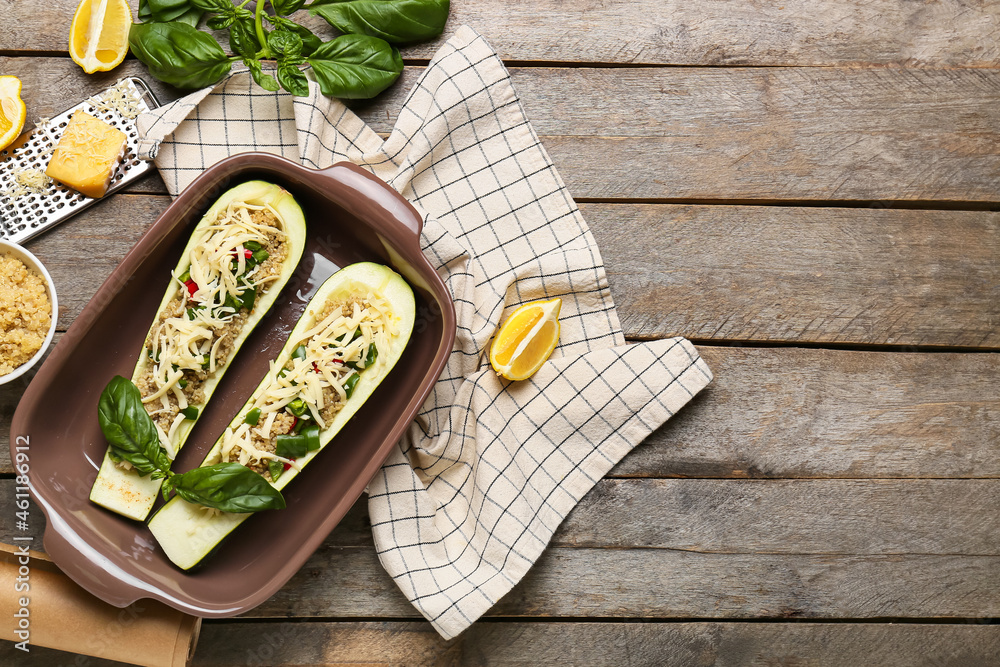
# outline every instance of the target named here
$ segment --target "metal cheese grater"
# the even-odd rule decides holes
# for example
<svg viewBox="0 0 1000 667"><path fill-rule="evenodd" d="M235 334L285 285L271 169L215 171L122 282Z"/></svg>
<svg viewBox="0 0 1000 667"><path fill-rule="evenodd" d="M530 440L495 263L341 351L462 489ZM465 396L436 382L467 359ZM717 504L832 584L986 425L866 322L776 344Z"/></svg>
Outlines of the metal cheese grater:
<svg viewBox="0 0 1000 667"><path fill-rule="evenodd" d="M72 114L81 109L125 133L127 137L125 153L114 173L106 196L120 189L152 169L153 163L137 159L138 132L135 121L112 109L107 110L99 109L94 105L106 94L112 94L116 86L122 85L136 98L139 113L159 107L159 103L144 81L136 76L122 80L106 90L52 118L41 126L22 135L4 150L0 150L0 238L15 243L21 243L62 222L98 201L54 181L48 184L43 192L26 192L16 181L17 175L30 168L44 173L51 155L51 149L58 143Z"/></svg>

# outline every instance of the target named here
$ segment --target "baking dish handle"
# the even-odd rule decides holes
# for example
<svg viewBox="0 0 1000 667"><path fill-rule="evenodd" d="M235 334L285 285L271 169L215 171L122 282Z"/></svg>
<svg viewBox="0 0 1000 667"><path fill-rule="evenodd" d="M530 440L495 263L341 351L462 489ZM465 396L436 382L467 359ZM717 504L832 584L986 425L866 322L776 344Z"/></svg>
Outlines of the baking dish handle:
<svg viewBox="0 0 1000 667"><path fill-rule="evenodd" d="M363 219L389 220L392 228L383 230L395 241L408 245L416 244L419 249L423 220L421 214L400 194L388 184L361 167L349 162L339 162L318 172L324 177L331 179L344 190L347 199L342 203Z"/></svg>

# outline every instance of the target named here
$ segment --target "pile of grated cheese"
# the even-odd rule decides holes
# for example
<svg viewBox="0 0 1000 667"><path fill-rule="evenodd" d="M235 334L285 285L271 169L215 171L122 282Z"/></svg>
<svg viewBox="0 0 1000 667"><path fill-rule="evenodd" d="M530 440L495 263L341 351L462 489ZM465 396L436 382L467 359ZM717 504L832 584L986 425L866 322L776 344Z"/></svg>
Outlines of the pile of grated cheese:
<svg viewBox="0 0 1000 667"><path fill-rule="evenodd" d="M183 370L206 371L211 375L224 365L225 360L217 357L218 348L230 335L225 326L239 310L225 304L227 295L237 298L248 288L260 290L281 276L258 277L262 265L257 265L245 272L244 244L252 240L266 246L271 235L280 243L285 237L284 223L279 213L269 205L258 206L242 202L233 202L223 211L215 222L199 230L188 255L190 279L197 285L192 295L177 273L173 274L177 287L174 297L180 296L183 308L157 324L150 337L153 364L152 375L155 391L142 399L143 403L160 402L161 409L149 412L151 416L177 411L167 434L159 428L161 442L169 453L174 451L173 442L176 431L185 418L179 411L188 407L188 400L178 383L184 376ZM277 220L277 228L253 222L249 212L267 209ZM170 406L169 395L176 399L177 407ZM233 266L234 253L238 259L235 270Z"/></svg>
<svg viewBox="0 0 1000 667"><path fill-rule="evenodd" d="M140 105L141 99L126 77L118 81L112 86L98 95L92 97L87 100L98 112L116 112L126 119L135 119L143 110Z"/></svg>
<svg viewBox="0 0 1000 667"><path fill-rule="evenodd" d="M354 373L364 371L364 361L370 345L374 344L379 353L372 367L384 362L382 354L389 350L393 338L399 335L398 319L392 312L390 303L381 295L370 291L364 298L353 299L349 304L327 304L317 312L321 318L296 341L290 341L292 350L305 345L305 358L293 358L284 366L285 372L282 376L272 360L268 383L256 397L250 409L259 408L261 412L257 428L243 422L224 431L221 452L222 461L230 460L235 449L240 463L244 465L266 459L279 461L300 470L300 463L255 446L255 441L269 442L276 417L295 399L302 399L308 410L309 417L319 425L321 432L328 426L322 415L326 408L340 409L347 400L345 385ZM361 367L356 371L345 364L352 361ZM350 341L356 331L360 331L360 336Z"/></svg>

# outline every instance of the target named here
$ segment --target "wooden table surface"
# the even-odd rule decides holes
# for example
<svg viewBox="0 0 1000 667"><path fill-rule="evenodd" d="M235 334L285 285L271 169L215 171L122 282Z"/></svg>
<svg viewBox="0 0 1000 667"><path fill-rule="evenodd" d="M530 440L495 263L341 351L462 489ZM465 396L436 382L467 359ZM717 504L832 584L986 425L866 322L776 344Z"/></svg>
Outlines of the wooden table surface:
<svg viewBox="0 0 1000 667"><path fill-rule="evenodd" d="M716 374L715 383L625 459L580 502L525 579L464 635L445 643L402 596L376 559L363 499L278 595L240 618L205 622L194 661L196 665L359 663L413 665L924 665L954 667L1000 664L1000 301L1000 3L995 0L578 0L455 0L444 37L403 51L408 66L400 82L376 100L354 106L378 132L389 132L404 96L440 43L464 23L483 33L506 61L529 116L598 240L626 336L636 341L684 334L696 343ZM60 299L59 330L64 331L117 263L170 201L155 173L27 245L51 270ZM126 75L149 76L133 58L109 74L87 76L64 53L75 0L0 1L0 73L20 76L30 121L59 112ZM14 480L7 452L9 420L25 386L0 391L0 539L13 533ZM28 664L111 664L35 648ZM19 659L8 642L0 646L0 663ZM164 102L181 94L158 83L153 87Z"/></svg>

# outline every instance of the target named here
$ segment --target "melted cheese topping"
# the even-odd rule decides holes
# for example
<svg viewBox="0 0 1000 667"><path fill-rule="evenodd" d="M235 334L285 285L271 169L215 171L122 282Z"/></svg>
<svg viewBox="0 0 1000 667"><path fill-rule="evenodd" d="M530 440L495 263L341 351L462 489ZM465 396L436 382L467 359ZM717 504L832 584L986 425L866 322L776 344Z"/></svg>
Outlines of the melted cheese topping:
<svg viewBox="0 0 1000 667"><path fill-rule="evenodd" d="M234 336L225 326L240 312L241 301L247 290L262 290L272 281L280 278L280 273L266 276L261 275L261 264L247 265L245 245L253 241L263 247L282 242L285 237L284 224L278 212L271 207L232 202L212 224L199 229L186 259L190 262L186 272L191 278L182 282L183 274L173 274L177 289L169 305L176 310L156 323L146 344L151 365L152 391L143 396L143 404L159 401L162 409L148 411L153 415L182 410L190 403L181 386L185 370L213 374L227 363L219 351L224 342L232 343ZM267 208L277 221L277 227L252 221L250 212ZM184 418L179 413L172 421L170 431L160 437L169 451L177 429ZM176 398L176 409L170 405L169 396Z"/></svg>
<svg viewBox="0 0 1000 667"><path fill-rule="evenodd" d="M319 311L322 317L296 341L290 341L293 350L304 348L304 356L291 358L281 373L272 365L269 382L257 396L250 409L259 408L262 413L256 427L243 423L227 429L223 436L221 451L222 460L232 460L231 454L236 454L240 463L245 465L267 459L280 461L298 469L296 462L263 449L261 445L270 441L276 417L297 399L303 400L308 414L300 418L315 421L322 431L347 399L347 386L355 374L365 372L370 345L383 352L389 349L392 338L399 335L398 318L392 313L389 301L374 292L345 304L329 303ZM372 367L382 362L377 354Z"/></svg>

